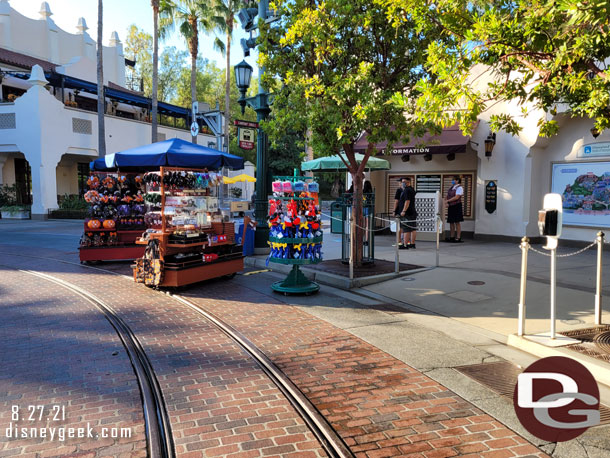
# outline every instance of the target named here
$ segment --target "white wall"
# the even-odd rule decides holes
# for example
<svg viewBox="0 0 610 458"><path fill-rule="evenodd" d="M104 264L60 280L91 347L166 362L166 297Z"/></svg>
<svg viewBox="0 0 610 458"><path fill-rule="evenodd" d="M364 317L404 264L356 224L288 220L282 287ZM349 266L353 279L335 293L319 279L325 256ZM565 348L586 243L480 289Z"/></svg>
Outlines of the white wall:
<svg viewBox="0 0 610 458"><path fill-rule="evenodd" d="M67 64L77 57L84 57L94 62L96 61L96 43L87 32L87 27L84 19L76 17L79 11L75 11L74 22L74 33L70 33L57 27L52 18L52 11L50 6L47 11L43 8L39 19L31 19L21 14L11 6L8 0L0 0L0 46L4 48L28 55L60 65ZM109 46L103 46L104 68L104 76L105 82L112 81L120 85L125 86L125 68L123 46L117 34L113 32L108 42ZM81 74L77 77L96 82L96 71L94 66L92 71L86 74ZM13 0L12 5L18 8L18 1Z"/></svg>
<svg viewBox="0 0 610 458"><path fill-rule="evenodd" d="M32 171L33 215L46 215L49 208L57 208L57 195L65 192L58 192L57 179L63 177L63 173L59 174L56 169L64 154L78 155L93 160L98 156L97 139L97 113L66 107L51 94L40 84L34 84L27 92L13 103L0 104L0 114L14 113L16 117L16 129L0 129L0 151L21 151L29 163ZM150 143L151 133L151 124L107 115L106 120L106 144L107 154ZM159 126L159 132L165 134L167 139L175 137L187 140L191 140L190 131ZM78 133L73 132L73 118L90 123L90 134ZM207 135L198 135L199 144L207 145L207 141L215 141L214 137ZM11 176L8 161L3 169L3 178ZM33 68L32 75L42 72L39 66L36 72ZM14 170L12 176L14 181Z"/></svg>
<svg viewBox="0 0 610 458"><path fill-rule="evenodd" d="M585 144L592 144L606 142L610 142L610 132L606 131L595 140L589 131L595 122L591 119L581 118L570 118L566 115L557 118L560 127L558 135L544 141L538 142L532 150L532 174L537 178L533 181L530 210L530 224L528 228L528 236L538 236L537 219L537 211L542 208L543 196L551 191L551 168L553 162L586 162L587 159L577 157L578 150ZM570 240L580 240L593 241L598 231L604 228L590 228L563 226L561 239ZM610 161L610 157L596 157L591 160L604 161Z"/></svg>

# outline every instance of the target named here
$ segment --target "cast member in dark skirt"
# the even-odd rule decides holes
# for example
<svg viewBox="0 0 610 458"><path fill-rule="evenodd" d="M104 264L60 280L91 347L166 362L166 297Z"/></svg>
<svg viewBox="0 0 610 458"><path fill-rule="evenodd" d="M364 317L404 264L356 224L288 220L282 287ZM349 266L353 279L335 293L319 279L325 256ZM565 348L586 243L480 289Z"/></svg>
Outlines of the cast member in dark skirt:
<svg viewBox="0 0 610 458"><path fill-rule="evenodd" d="M463 214L462 198L464 193L463 188L461 185L461 178L455 176L452 182L452 186L448 191L446 199L446 203L448 207L448 214L447 221L450 225L450 238L445 240L454 243L462 243L461 234L461 222L464 221Z"/></svg>

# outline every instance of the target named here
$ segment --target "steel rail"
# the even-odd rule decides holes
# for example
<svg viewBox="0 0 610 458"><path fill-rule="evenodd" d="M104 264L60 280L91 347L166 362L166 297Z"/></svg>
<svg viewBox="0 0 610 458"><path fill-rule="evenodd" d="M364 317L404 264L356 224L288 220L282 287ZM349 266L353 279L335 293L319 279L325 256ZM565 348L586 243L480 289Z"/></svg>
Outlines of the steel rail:
<svg viewBox="0 0 610 458"><path fill-rule="evenodd" d="M246 353L254 359L261 368L280 390L303 419L329 456L335 458L353 458L354 454L324 417L294 383L254 344L241 333L209 311L179 295L170 294L171 297L200 314L213 324L232 340L238 344Z"/></svg>
<svg viewBox="0 0 610 458"><path fill-rule="evenodd" d="M21 272L35 276L56 284L68 290L81 297L99 309L118 335L128 355L139 385L145 423L148 457L153 458L175 458L175 452L169 418L160 387L151 364L140 342L131 329L116 313L111 307L89 292L73 284L53 276L35 271L18 269Z"/></svg>
<svg viewBox="0 0 610 458"><path fill-rule="evenodd" d="M302 418L330 457L337 458L354 458L354 454L326 419L292 381L254 344L241 333L215 315L181 296L169 293L169 296L203 316L243 349L248 355L252 357L259 366L284 395ZM53 258L0 252L2 254L23 257L46 259L96 270L120 276L124 278L131 278L119 273L91 266ZM82 290L75 286L77 292ZM88 292L83 292L88 296Z"/></svg>

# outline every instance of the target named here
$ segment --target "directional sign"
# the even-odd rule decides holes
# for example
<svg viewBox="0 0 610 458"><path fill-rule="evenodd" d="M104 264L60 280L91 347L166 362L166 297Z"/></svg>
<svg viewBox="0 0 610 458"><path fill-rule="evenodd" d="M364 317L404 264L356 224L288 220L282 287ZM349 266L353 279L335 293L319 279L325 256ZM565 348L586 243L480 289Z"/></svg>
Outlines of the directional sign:
<svg viewBox="0 0 610 458"><path fill-rule="evenodd" d="M240 127L258 128L259 126L257 122L248 121L240 120L234 120L234 125Z"/></svg>
<svg viewBox="0 0 610 458"><path fill-rule="evenodd" d="M199 126L197 122L193 122L191 125L190 129L192 136L192 137L196 137L198 135L199 131Z"/></svg>
<svg viewBox="0 0 610 458"><path fill-rule="evenodd" d="M497 207L497 183L495 180L486 181L485 190L485 208L487 212L491 214L495 212Z"/></svg>
<svg viewBox="0 0 610 458"><path fill-rule="evenodd" d="M239 141L239 147L246 150L250 150L254 149L254 140L256 133L255 129L250 128L238 127L239 135L238 134Z"/></svg>

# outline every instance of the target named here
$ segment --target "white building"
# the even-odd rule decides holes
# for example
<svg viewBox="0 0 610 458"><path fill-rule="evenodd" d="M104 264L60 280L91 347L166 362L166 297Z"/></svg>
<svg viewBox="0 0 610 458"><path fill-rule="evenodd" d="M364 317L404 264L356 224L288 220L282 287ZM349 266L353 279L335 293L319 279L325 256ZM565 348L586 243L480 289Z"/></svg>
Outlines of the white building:
<svg viewBox="0 0 610 458"><path fill-rule="evenodd" d="M57 208L58 196L82 192L88 171L88 163L98 156L96 44L87 32L87 26L83 17L77 20L74 34L58 28L52 18L52 13L47 2L42 2L39 20L27 18L11 7L8 0L0 0L0 185L17 183L21 203L32 203L32 218L45 218L49 209ZM126 60L118 34L114 31L108 44L103 50L106 105L105 125L106 133L106 149L109 154L151 142L150 101L137 92L125 88L126 79L125 72ZM163 117L158 132L159 141L174 137L190 140L190 109L159 103L159 112ZM199 134L198 144L215 147L217 139L211 135Z"/></svg>
<svg viewBox="0 0 610 458"><path fill-rule="evenodd" d="M562 240L592 242L598 230L610 227L610 130L594 137L592 130L594 123L592 119L572 118L561 106L555 118L559 126L559 134L550 138L540 137L537 122L542 112L533 110L524 118L517 103L499 103L481 117L471 138L462 136L458 129L447 129L438 137L413 140L405 145L395 145L385 158L391 162L391 171L371 173L370 179L376 194L376 213L393 212L395 191L398 177L411 176L418 186L418 191L439 190L444 197L454 175L462 176L465 196L463 231L479 239L485 239L517 241L524 236L538 237L538 212L542 207L543 198L546 193L557 192L564 196L564 220ZM503 132L497 133L491 157L485 155L485 140L490 134L489 121L491 114L511 113L524 129L517 137ZM583 195L570 192L572 184L588 174L596 177ZM490 212L486 209L486 200L493 200L493 191L488 197L486 187L491 181L497 188L497 201L495 207L488 205ZM356 144L358 150L365 150L368 145L365 137ZM480 85L488 82L483 78L479 78ZM382 144L376 147L381 151L385 148ZM427 145L423 149L417 148L423 144Z"/></svg>

